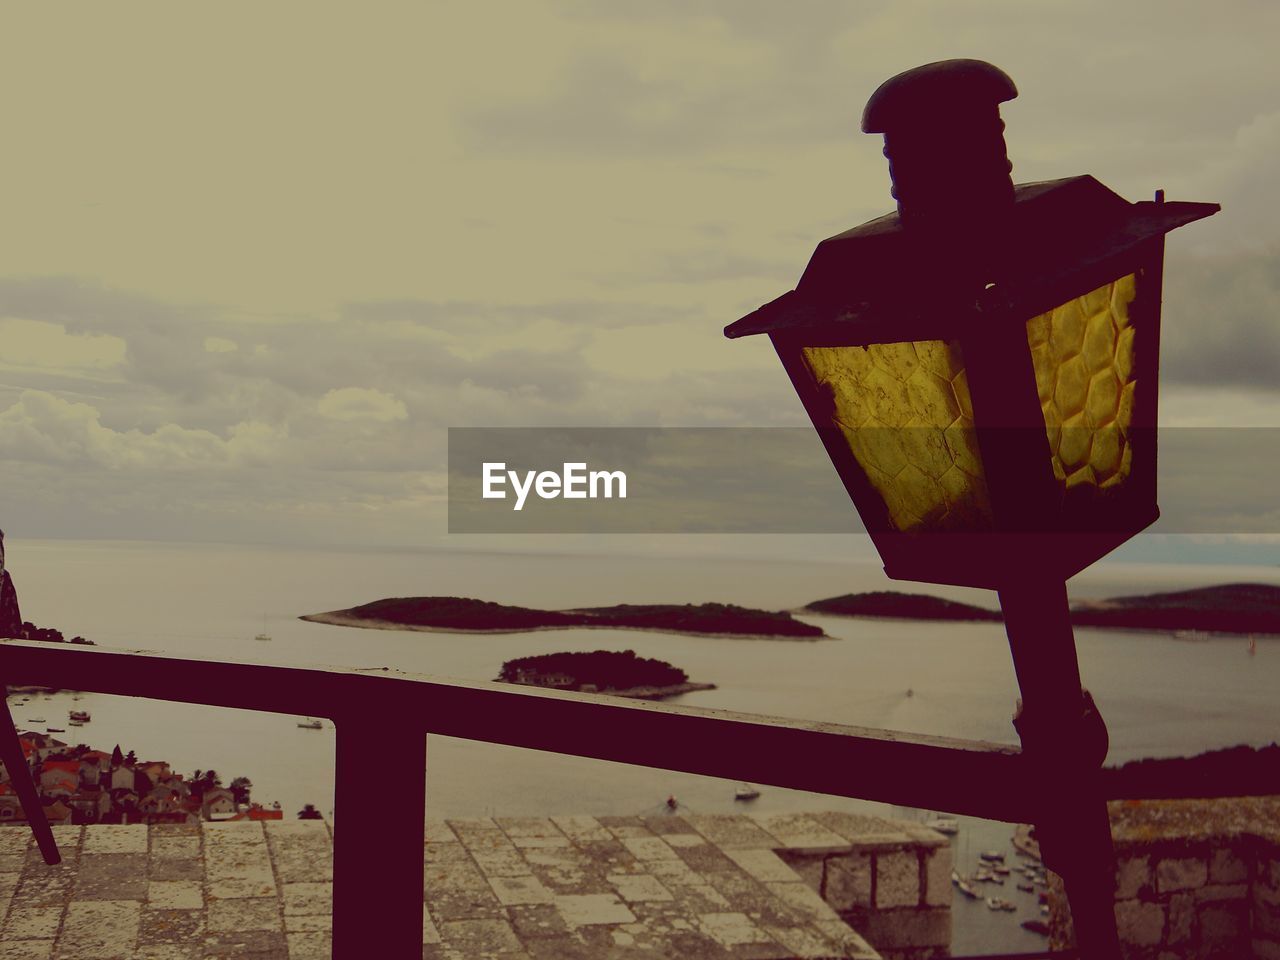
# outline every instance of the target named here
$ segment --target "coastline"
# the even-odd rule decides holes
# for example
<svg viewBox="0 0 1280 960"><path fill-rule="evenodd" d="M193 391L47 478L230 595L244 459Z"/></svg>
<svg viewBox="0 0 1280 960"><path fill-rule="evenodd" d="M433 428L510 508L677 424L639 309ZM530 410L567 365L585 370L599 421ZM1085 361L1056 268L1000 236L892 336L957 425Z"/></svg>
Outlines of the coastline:
<svg viewBox="0 0 1280 960"><path fill-rule="evenodd" d="M610 689L591 691L598 694L634 699L655 700L660 700L686 693L717 689L717 685L713 683L687 682L679 684L659 687L635 687L618 690ZM517 684L513 685L534 686L540 686L535 684ZM565 688L546 687L543 689L563 689ZM570 692L589 692L579 690Z"/></svg>
<svg viewBox="0 0 1280 960"><path fill-rule="evenodd" d="M298 616L300 620L330 625L376 629L466 635L493 635L580 630L617 630L736 640L773 640L799 642L815 642L834 639L825 632L817 636L799 636L784 634L755 634L684 630L646 626L580 624L537 626L516 629L494 628L476 628L472 629L413 624L354 616L346 609Z"/></svg>
<svg viewBox="0 0 1280 960"><path fill-rule="evenodd" d="M1280 631L1235 631L1219 628L1205 631L1188 628L1186 632L1201 633L1206 635L1191 637L1177 637L1176 634L1184 630L1162 627L1149 627L1129 625L1116 625L1072 622L1073 630L1092 630L1153 635L1182 642L1207 642L1225 640L1236 640L1253 636L1267 639L1280 638ZM819 611L799 607L787 610L790 614L841 619L872 620L888 622L947 623L985 623L1002 624L1000 620L897 616Z"/></svg>

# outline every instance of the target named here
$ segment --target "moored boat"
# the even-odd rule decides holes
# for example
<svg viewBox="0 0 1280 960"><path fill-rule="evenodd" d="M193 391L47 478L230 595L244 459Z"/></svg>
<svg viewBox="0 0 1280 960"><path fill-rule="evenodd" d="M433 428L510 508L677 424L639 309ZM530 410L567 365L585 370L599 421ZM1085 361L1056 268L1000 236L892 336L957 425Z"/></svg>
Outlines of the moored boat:
<svg viewBox="0 0 1280 960"><path fill-rule="evenodd" d="M951 876L951 880L954 886L965 896L971 899L977 899L979 894L969 882L960 876L958 872L953 870Z"/></svg>

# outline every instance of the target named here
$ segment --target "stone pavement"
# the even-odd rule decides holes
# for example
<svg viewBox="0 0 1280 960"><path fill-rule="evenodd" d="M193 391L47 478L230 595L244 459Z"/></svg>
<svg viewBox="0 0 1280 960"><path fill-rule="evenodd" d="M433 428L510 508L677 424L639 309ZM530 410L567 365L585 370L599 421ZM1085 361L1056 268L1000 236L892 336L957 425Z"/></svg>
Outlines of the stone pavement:
<svg viewBox="0 0 1280 960"><path fill-rule="evenodd" d="M790 958L874 958L878 955L822 897L838 866L846 889L865 884L864 905L875 912L878 886L887 905L913 909L941 896L925 887L942 837L924 837L926 852L914 854L899 824L838 814L816 815L502 818L431 821L425 851L424 959L502 958L517 960L666 957L759 960ZM306 959L330 956L332 853L331 830L323 820L53 828L65 861L55 868L44 865L25 826L0 826L0 960L143 958L181 960L232 957ZM856 854L867 869L839 860ZM883 867L866 851L879 845ZM376 956L376 932L371 932L370 956Z"/></svg>

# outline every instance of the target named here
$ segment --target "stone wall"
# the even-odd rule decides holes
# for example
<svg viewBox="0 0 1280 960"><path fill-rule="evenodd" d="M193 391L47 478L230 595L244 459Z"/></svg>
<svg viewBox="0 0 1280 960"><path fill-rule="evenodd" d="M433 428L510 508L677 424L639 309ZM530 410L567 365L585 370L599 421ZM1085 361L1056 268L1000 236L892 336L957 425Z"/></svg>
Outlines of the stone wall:
<svg viewBox="0 0 1280 960"><path fill-rule="evenodd" d="M845 920L888 960L928 960L949 955L951 935L952 860L950 842L939 833L916 824L841 813L824 813L807 815L848 840L846 844L825 848L792 846L776 851Z"/></svg>
<svg viewBox="0 0 1280 960"><path fill-rule="evenodd" d="M1280 798L1244 798L1220 800L1176 800L1122 801L1111 804L1112 829L1117 853L1116 917L1126 956L1135 960L1249 958L1280 960ZM1070 920L1061 885L1055 882L1051 892L1052 946L1061 948L1073 941Z"/></svg>

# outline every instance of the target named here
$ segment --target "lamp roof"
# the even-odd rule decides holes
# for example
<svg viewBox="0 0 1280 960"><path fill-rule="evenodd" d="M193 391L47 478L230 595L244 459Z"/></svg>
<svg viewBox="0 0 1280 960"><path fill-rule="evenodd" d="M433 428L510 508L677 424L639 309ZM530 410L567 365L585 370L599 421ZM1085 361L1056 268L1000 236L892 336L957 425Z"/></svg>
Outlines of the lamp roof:
<svg viewBox="0 0 1280 960"><path fill-rule="evenodd" d="M1017 185L1012 214L1004 223L1000 254L989 272L946 287L953 295L957 288L969 299L947 300L946 323L964 323L957 309L979 317L985 314L976 301L988 283L999 286L1001 306L1024 317L1052 307L1063 288L1103 280L1109 262L1172 230L1218 212L1219 204L1188 202L1129 202L1088 175ZM963 256L964 233L952 234L941 241L906 229L896 211L820 242L796 289L727 326L723 332L730 338L824 327L856 338L861 327L874 339L882 339L881 324L899 322L914 315L938 317L939 291L932 282ZM975 224L973 239L989 237L982 224Z"/></svg>

